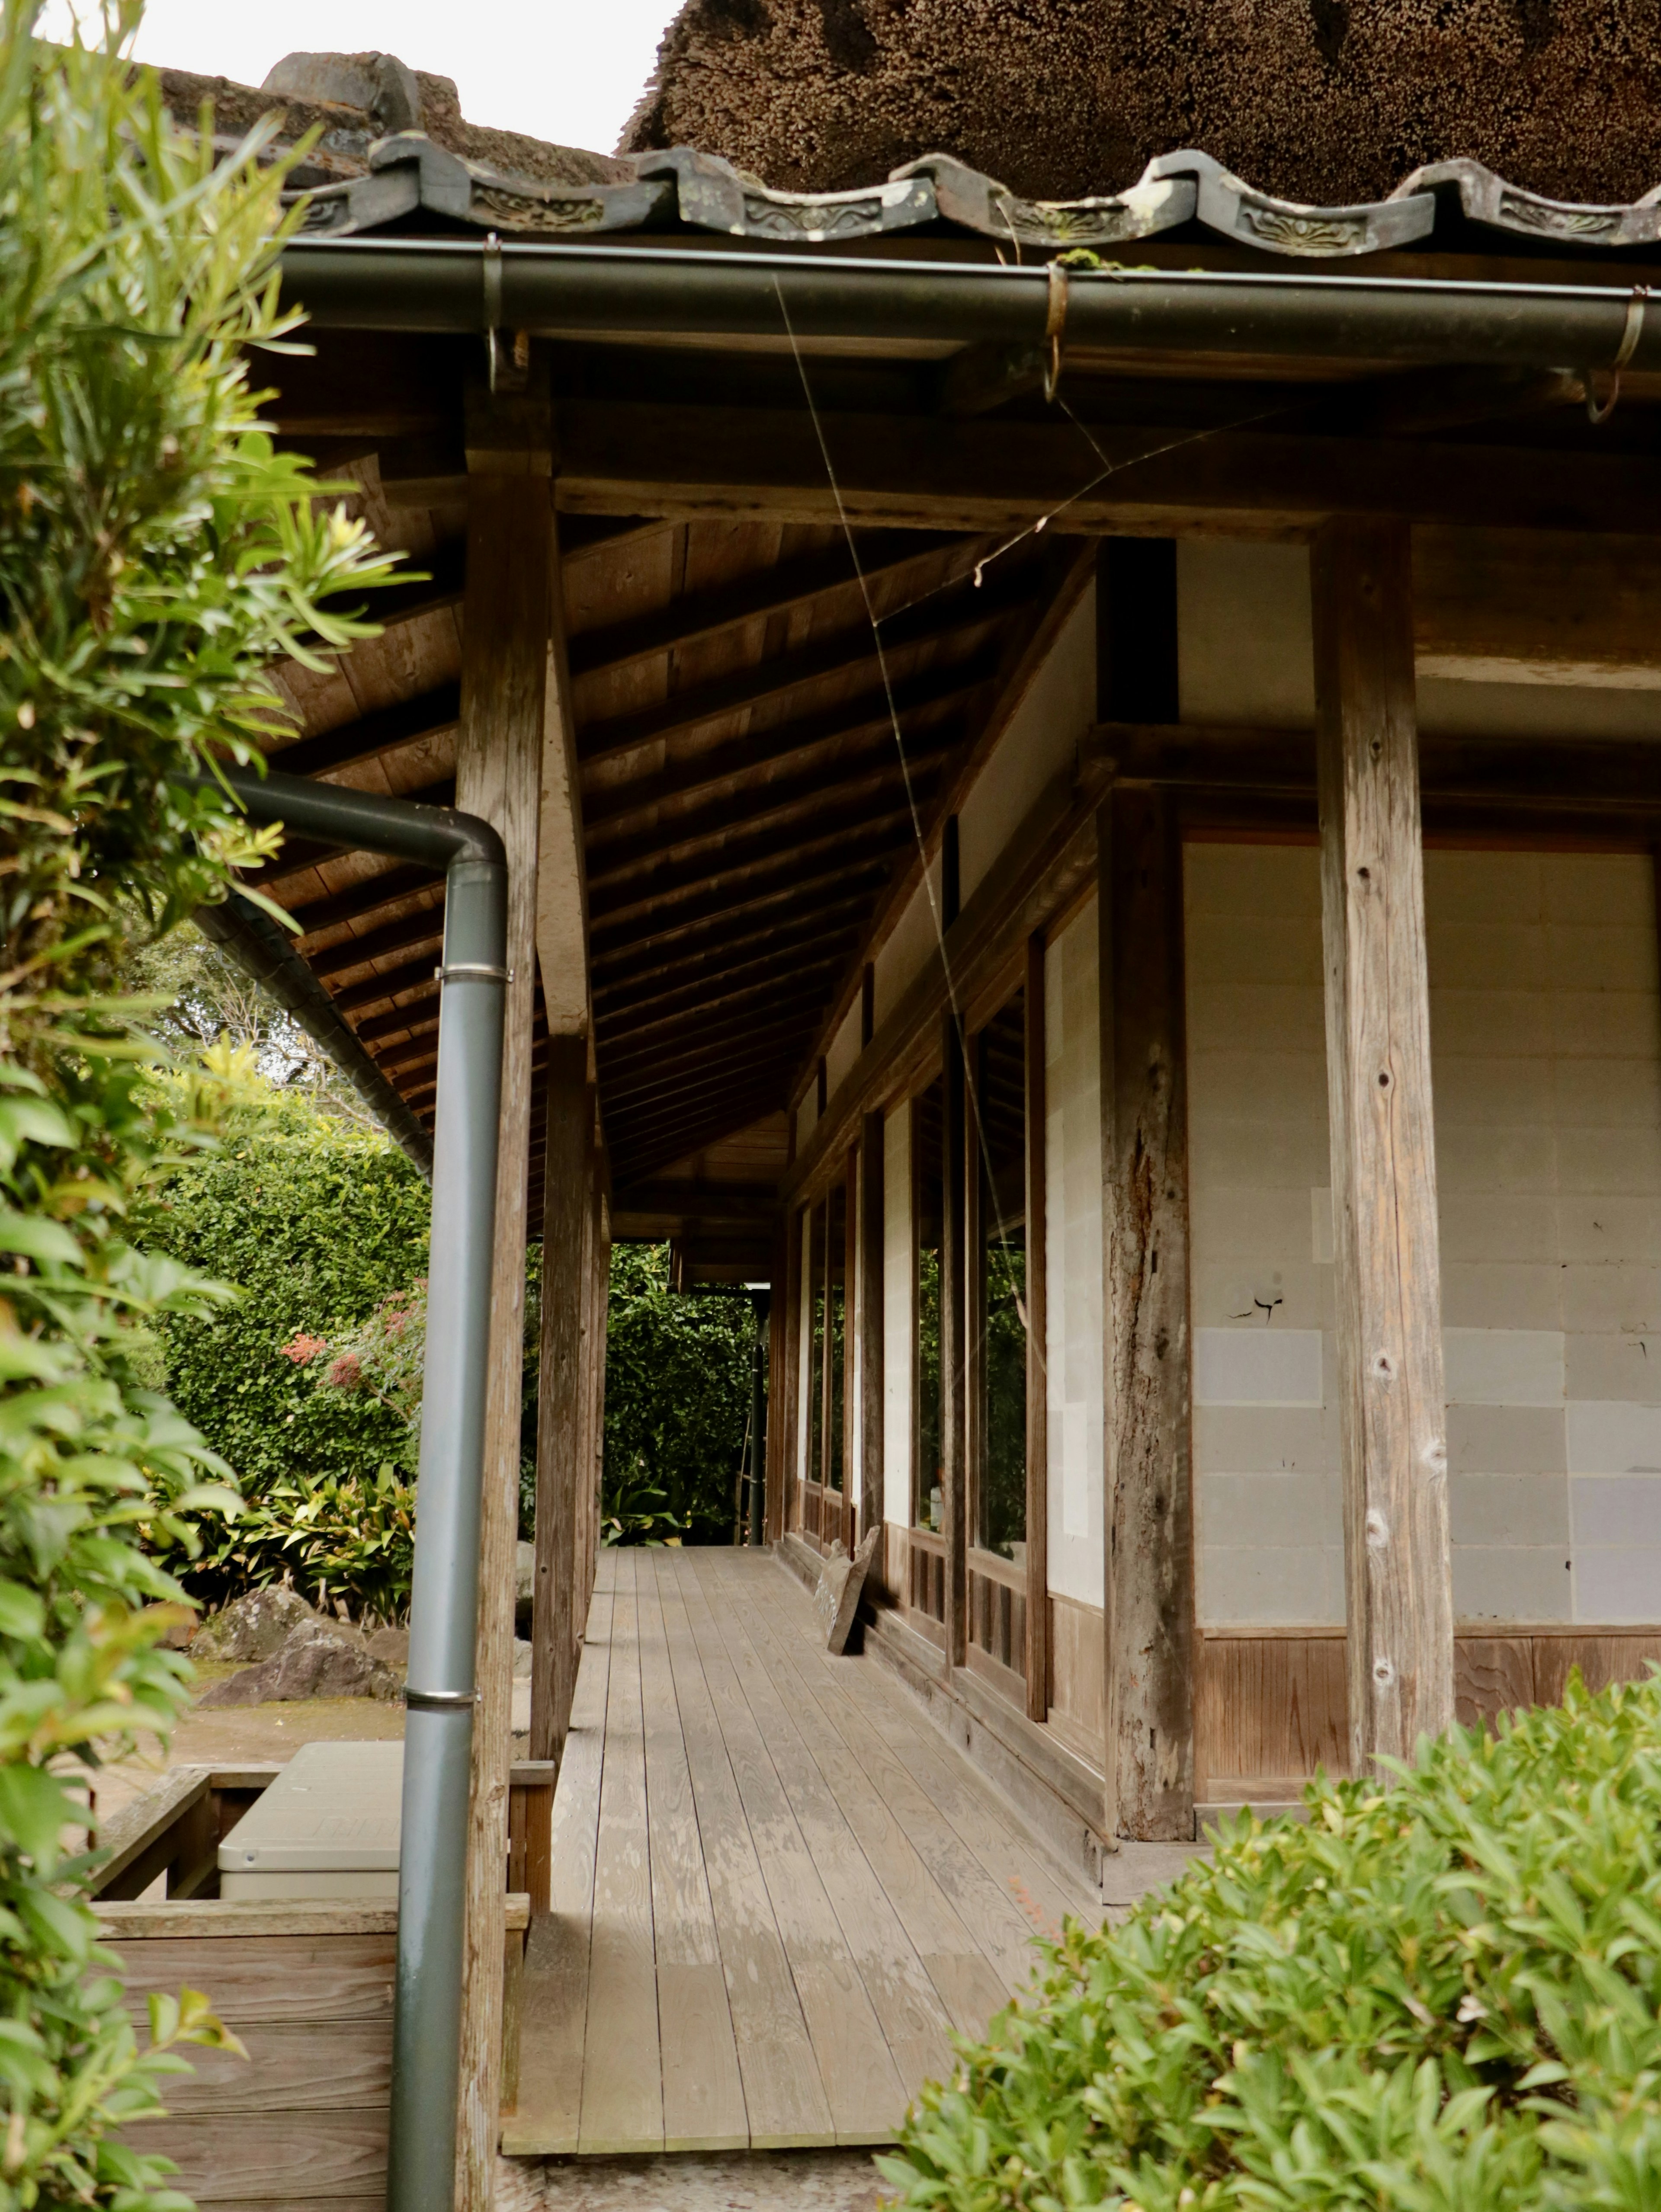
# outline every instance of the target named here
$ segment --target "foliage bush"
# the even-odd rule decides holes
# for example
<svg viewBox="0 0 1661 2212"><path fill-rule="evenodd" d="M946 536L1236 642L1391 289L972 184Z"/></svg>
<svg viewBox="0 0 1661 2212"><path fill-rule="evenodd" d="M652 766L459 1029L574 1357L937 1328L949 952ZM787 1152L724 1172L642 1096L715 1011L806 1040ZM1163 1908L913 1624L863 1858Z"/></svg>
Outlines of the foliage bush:
<svg viewBox="0 0 1661 2212"><path fill-rule="evenodd" d="M255 1079L228 1115L218 1150L186 1164L169 1179L150 1231L151 1241L181 1262L234 1286L241 1294L233 1306L204 1315L169 1316L160 1327L169 1395L234 1469L250 1498L266 1498L278 1484L301 1478L372 1482L386 1462L413 1476L417 1449L406 1414L373 1393L329 1387L330 1361L295 1358L291 1347L307 1338L336 1348L387 1298L406 1291L426 1273L430 1192L416 1168L388 1137L319 1110L309 1097Z"/></svg>
<svg viewBox="0 0 1661 2212"><path fill-rule="evenodd" d="M1661 1677L1588 1695L1575 1674L1564 1705L1429 1747L1396 1788L1322 1781L1308 1790L1309 1826L1238 1820L1220 1840L1214 1860L1141 1905L1123 1927L1092 1935L1072 1924L1051 1944L1033 1991L994 2021L983 2044L965 2045L953 2081L926 2090L883 2169L911 2212L1117 2205L1146 2212L1651 2212L1661 2200Z"/></svg>
<svg viewBox="0 0 1661 2212"><path fill-rule="evenodd" d="M374 573L361 531L319 506L303 462L274 454L247 382L243 347L281 334L271 261L282 236L283 163L260 169L252 147L216 171L210 143L181 137L119 49L137 19L125 12L104 49L36 47L28 0L7 0L0 22L0 2212L78 2204L139 2212L182 2202L164 2183L168 2162L119 2142L111 2128L155 2106L176 2044L222 2035L202 1998L155 2001L142 2051L83 1894L89 1861L64 1852L86 1812L72 1777L137 1724L165 1731L184 1699L188 1669L161 1641L181 1617L178 1587L146 1549L147 1537L188 1549L196 1517L232 1503L209 1447L145 1379L154 1327L210 1312L216 1287L168 1255L145 1254L137 1232L155 1185L206 1133L156 1097L137 1007L113 995L135 939L158 936L222 888L228 865L264 848L216 785L186 784L216 749L242 756L281 708L262 671L309 632L338 642L356 633L319 606L319 596Z"/></svg>
<svg viewBox="0 0 1661 2212"><path fill-rule="evenodd" d="M734 1486L750 1412L755 1325L753 1310L741 1293L670 1291L668 1246L618 1244L612 1250L606 1352L603 1500L607 1541L654 1541L672 1534L693 1542L731 1542L734 1519Z"/></svg>

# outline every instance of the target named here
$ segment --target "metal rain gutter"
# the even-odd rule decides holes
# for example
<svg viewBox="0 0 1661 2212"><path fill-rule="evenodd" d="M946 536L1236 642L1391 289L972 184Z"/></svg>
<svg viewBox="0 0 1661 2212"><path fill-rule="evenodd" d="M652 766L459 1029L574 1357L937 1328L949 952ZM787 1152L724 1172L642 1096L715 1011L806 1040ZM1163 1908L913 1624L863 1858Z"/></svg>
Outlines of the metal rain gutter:
<svg viewBox="0 0 1661 2212"><path fill-rule="evenodd" d="M1628 283L1584 286L1369 276L1150 270L1070 271L1054 280L1049 268L618 245L370 238L291 243L282 253L283 295L319 326L476 334L494 327L543 335L641 332L853 337L1040 344L1056 334L1051 314L1058 308L1067 344L1106 349L1298 355L1384 362L1547 368L1661 367L1661 313L1646 314L1646 292Z"/></svg>
<svg viewBox="0 0 1661 2212"><path fill-rule="evenodd" d="M386 854L446 872L428 1316L403 1767L388 2207L391 2212L452 2212L457 2129L467 1840L490 1304L507 959L507 864L500 838L486 822L465 814L283 775L227 773L223 778L256 823L279 822L306 839Z"/></svg>

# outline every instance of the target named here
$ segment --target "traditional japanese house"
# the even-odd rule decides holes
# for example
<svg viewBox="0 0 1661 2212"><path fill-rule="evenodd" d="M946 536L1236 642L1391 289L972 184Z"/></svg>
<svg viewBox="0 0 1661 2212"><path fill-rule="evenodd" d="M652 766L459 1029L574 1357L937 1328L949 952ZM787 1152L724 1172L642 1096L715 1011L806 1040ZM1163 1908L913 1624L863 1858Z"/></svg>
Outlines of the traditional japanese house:
<svg viewBox="0 0 1661 2212"><path fill-rule="evenodd" d="M1583 131L1539 103L1597 75L1580 19L1507 24L1404 118L1378 6L1277 12L1288 75L1208 75L1183 108L1160 52L1019 99L1013 18L967 40L957 110L927 12L725 5L684 16L625 157L580 155L463 125L451 88L385 57L290 57L260 94L218 89L228 134L281 96L292 129L319 125L283 284L311 314L314 356L262 364L281 436L314 454L423 573L377 606L386 629L324 677L283 673L301 726L275 770L487 817L510 871L495 1328L513 1366L524 1239L541 1237L545 1291L532 1758L563 1763L528 1954L515 2110L502 2120L497 2062L516 1414L492 1413L484 1534L459 2190L483 2203L493 2154L878 2137L944 2040L999 1999L1009 1876L1043 1889L1043 1913L1115 1896L1135 1845L1191 1841L1208 1806L1269 1798L1465 1719L1661 1658L1661 1013L1654 848L1661 831L1661 325L1656 131L1638 57ZM801 1572L875 1534L863 1656L830 1662L776 1559L614 1553L594 1570L608 1245L669 1237L678 1283L770 1285L764 1537ZM413 865L291 841L263 879L300 923L293 954L239 935L419 1158L434 1125L441 886Z"/></svg>

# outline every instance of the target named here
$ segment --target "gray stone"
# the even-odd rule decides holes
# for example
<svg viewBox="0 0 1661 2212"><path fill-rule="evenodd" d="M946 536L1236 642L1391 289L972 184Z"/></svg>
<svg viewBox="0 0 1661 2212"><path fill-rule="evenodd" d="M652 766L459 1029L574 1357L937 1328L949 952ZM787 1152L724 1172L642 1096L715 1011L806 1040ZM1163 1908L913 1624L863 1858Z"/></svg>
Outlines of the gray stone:
<svg viewBox="0 0 1661 2212"><path fill-rule="evenodd" d="M409 1632L407 1628L383 1626L368 1634L365 1640L370 1653L396 1671L401 1677L407 1668L409 1645Z"/></svg>
<svg viewBox="0 0 1661 2212"><path fill-rule="evenodd" d="M816 1611L826 1634L828 1650L839 1656L844 1652L855 1620L863 1586L881 1531L879 1527L869 1530L851 1559L839 1540L834 1540L830 1553L822 1561L813 1597Z"/></svg>
<svg viewBox="0 0 1661 2212"><path fill-rule="evenodd" d="M374 1653L360 1632L318 1619L313 1626L300 1628L276 1655L213 1686L198 1702L201 1708L252 1705L274 1702L368 1697L393 1702L402 1694L402 1674Z"/></svg>
<svg viewBox="0 0 1661 2212"><path fill-rule="evenodd" d="M513 1678L516 1680L528 1680L532 1675L532 1646L529 1641L516 1638L514 1645Z"/></svg>
<svg viewBox="0 0 1661 2212"><path fill-rule="evenodd" d="M280 1584L254 1589L210 1617L198 1629L192 1644L192 1656L201 1662L258 1663L272 1658L297 1632L319 1623L323 1618L291 1589Z"/></svg>

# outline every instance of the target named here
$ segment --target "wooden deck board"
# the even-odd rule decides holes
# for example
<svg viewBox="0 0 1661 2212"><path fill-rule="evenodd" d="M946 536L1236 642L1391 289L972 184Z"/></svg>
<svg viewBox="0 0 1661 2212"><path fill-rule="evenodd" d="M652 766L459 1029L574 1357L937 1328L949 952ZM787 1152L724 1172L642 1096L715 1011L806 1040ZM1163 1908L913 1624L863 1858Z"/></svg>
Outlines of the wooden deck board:
<svg viewBox="0 0 1661 2212"><path fill-rule="evenodd" d="M977 2034L1032 1964L1018 1891L1030 1894L1044 1914L1090 1905L909 1698L868 1661L828 1658L806 1592L765 1553L659 1549L602 1554L554 1811L552 1911L533 1927L527 1951L519 2109L503 2119L502 2149L517 2155L812 2146L887 2140L922 2081L951 2065L948 2028Z"/></svg>
<svg viewBox="0 0 1661 2212"><path fill-rule="evenodd" d="M635 1556L628 1554L618 1559L612 1606L611 1650L596 1864L579 2149L590 2154L660 2150L664 2141L662 2069L659 2033Z"/></svg>

